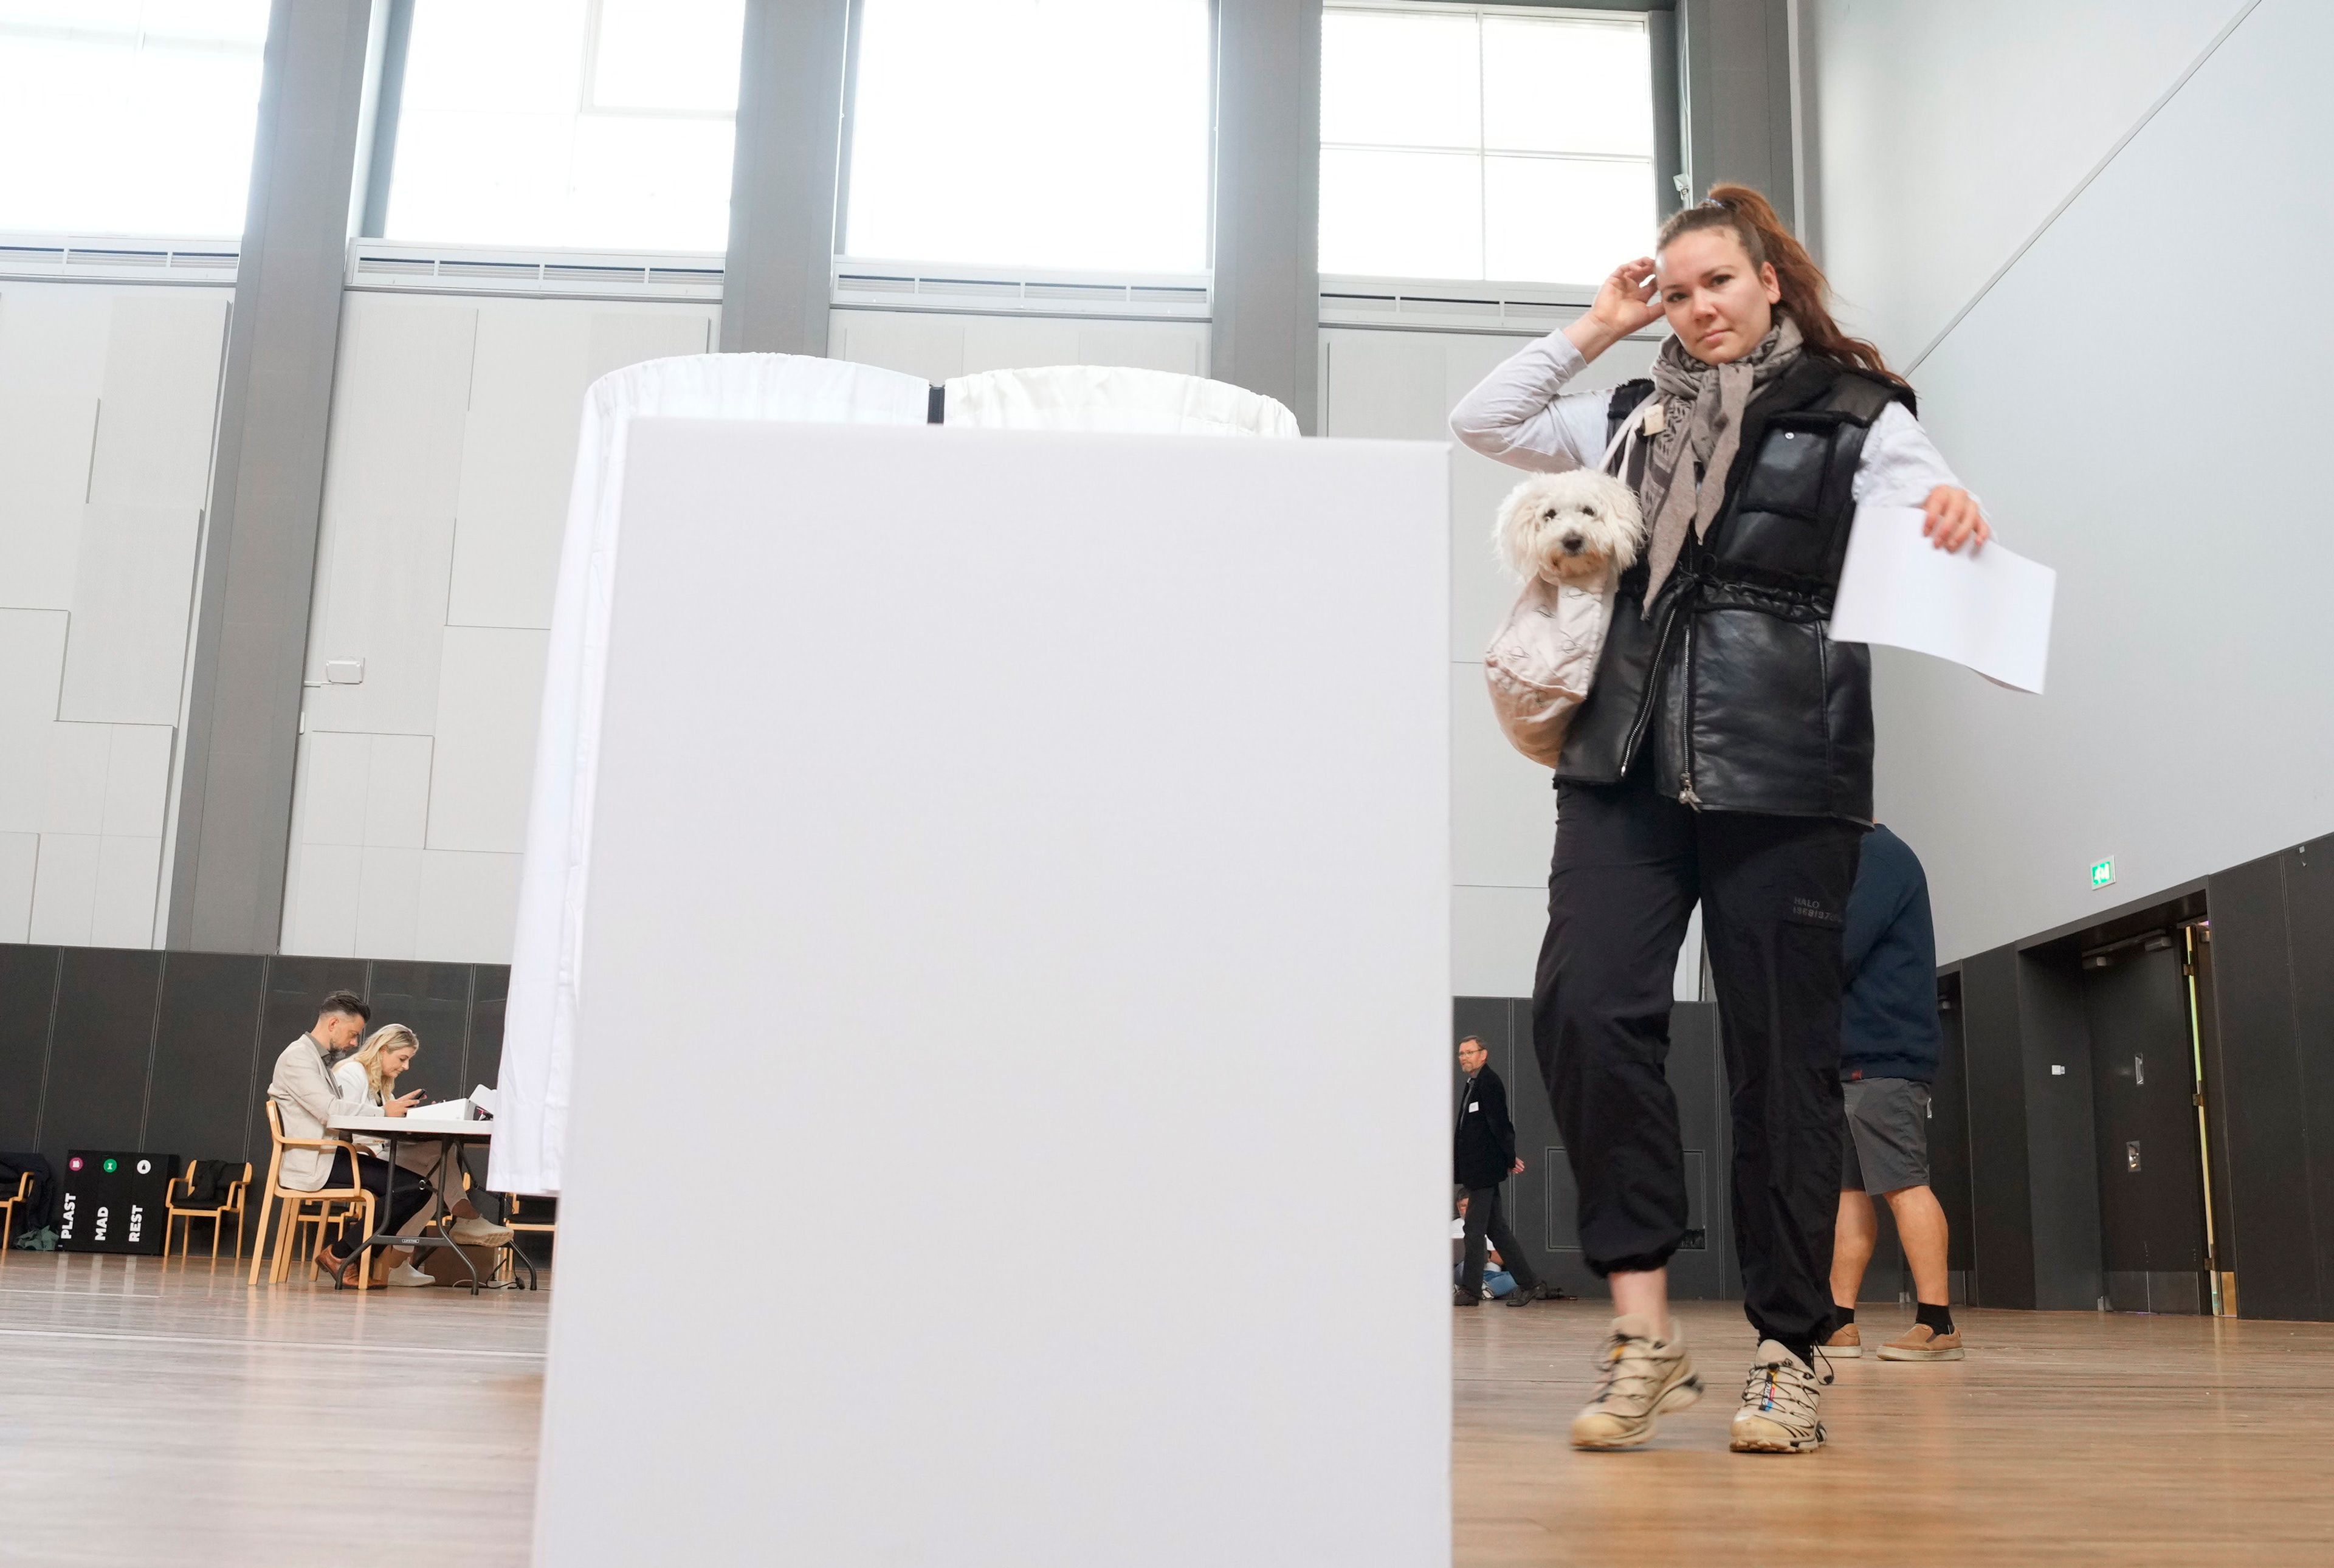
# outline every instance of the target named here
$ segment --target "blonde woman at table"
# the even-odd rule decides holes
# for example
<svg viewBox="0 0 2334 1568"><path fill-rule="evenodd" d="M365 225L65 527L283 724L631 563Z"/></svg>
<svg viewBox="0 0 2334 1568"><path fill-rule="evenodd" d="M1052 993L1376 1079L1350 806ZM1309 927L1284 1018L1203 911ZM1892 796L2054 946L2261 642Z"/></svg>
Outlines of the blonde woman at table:
<svg viewBox="0 0 2334 1568"><path fill-rule="evenodd" d="M429 1198L395 1232L400 1235L414 1235L441 1204L456 1219L449 1230L453 1239L468 1246L498 1246L511 1240L511 1230L483 1219L463 1188L461 1165L456 1147L444 1143L400 1143L396 1151L400 1171L420 1177L428 1183ZM421 1048L417 1034L407 1025L392 1023L373 1033L361 1050L334 1067L334 1082L342 1095L384 1107L400 1099L394 1086ZM391 1284L416 1286L436 1284L435 1279L413 1266L409 1257L388 1276ZM358 1133L352 1140L376 1159L386 1161L391 1152L386 1139Z"/></svg>

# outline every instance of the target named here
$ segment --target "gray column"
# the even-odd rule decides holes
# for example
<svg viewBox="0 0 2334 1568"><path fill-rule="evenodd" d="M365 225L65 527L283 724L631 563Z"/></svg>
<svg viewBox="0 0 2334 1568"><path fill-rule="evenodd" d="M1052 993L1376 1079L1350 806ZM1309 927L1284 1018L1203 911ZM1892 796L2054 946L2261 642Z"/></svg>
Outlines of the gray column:
<svg viewBox="0 0 2334 1568"><path fill-rule="evenodd" d="M1734 180L1764 191L1785 222L1797 226L1799 206L1794 164L1789 0L1681 0L1677 13L1683 62L1684 164L1693 198L1698 201L1713 183Z"/></svg>
<svg viewBox="0 0 2334 1568"><path fill-rule="evenodd" d="M300 716L302 671L312 590L356 149L372 0L275 0L265 54L249 202L229 334L209 507L196 594L196 625L167 930L169 948L271 953L279 937Z"/></svg>
<svg viewBox="0 0 2334 1568"><path fill-rule="evenodd" d="M1657 9L1647 14L1654 125L1654 208L1658 223L1685 205L1680 186L1683 171L1682 79L1682 60L1675 12Z"/></svg>
<svg viewBox="0 0 2334 1568"><path fill-rule="evenodd" d="M1321 0L1219 0L1218 15L1213 302L1210 375L1277 399L1292 409L1307 434L1318 434L1318 205Z"/></svg>
<svg viewBox="0 0 2334 1568"><path fill-rule="evenodd" d="M770 351L824 356L828 351L828 306L836 223L850 0L747 0L728 247L719 343L722 351Z"/></svg>

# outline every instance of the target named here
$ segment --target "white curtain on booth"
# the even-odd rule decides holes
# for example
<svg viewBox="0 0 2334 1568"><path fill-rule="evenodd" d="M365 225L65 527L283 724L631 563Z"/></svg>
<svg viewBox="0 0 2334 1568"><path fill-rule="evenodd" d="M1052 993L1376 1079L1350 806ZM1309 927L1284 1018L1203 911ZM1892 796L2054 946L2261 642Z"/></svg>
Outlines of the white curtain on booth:
<svg viewBox="0 0 2334 1568"><path fill-rule="evenodd" d="M976 428L1296 438L1301 434L1294 415L1277 400L1230 384L1172 372L1121 367L1063 366L991 371L952 379L945 383L945 423Z"/></svg>
<svg viewBox="0 0 2334 1568"><path fill-rule="evenodd" d="M897 372L817 357L727 353L657 360L614 371L595 382L586 395L552 620L521 885L487 1186L496 1190L546 1195L559 1190L578 1005L577 988L614 555L618 541L628 425L636 418L670 417L824 423L921 424L928 419L929 383Z"/></svg>

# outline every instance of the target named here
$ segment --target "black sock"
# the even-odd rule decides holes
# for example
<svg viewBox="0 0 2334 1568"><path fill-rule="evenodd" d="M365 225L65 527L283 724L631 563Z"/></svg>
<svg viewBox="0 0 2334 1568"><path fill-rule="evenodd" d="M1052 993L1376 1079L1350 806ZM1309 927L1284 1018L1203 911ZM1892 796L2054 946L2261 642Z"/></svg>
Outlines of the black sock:
<svg viewBox="0 0 2334 1568"><path fill-rule="evenodd" d="M1916 1303L1916 1324L1931 1327L1934 1333L1940 1337L1952 1333L1953 1330L1949 1305Z"/></svg>
<svg viewBox="0 0 2334 1568"><path fill-rule="evenodd" d="M1835 1305L1833 1311L1833 1323L1835 1330L1855 1323L1857 1315L1856 1307Z"/></svg>

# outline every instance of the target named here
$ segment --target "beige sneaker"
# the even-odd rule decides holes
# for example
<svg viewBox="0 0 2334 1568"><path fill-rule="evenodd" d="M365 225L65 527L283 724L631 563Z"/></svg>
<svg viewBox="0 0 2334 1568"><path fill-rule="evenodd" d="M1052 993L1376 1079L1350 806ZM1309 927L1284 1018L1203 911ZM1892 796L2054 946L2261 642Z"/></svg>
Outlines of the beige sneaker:
<svg viewBox="0 0 2334 1568"><path fill-rule="evenodd" d="M1599 1362L1602 1375L1597 1392L1573 1421L1570 1438L1576 1448L1597 1450L1618 1449L1642 1445L1652 1434L1656 1415L1692 1405L1702 1393L1702 1380L1693 1373L1689 1355L1673 1323L1668 1341L1654 1341L1649 1321L1637 1315L1615 1317Z"/></svg>
<svg viewBox="0 0 2334 1568"><path fill-rule="evenodd" d="M1959 1330L1939 1336L1929 1325L1917 1323L1902 1338L1884 1343L1876 1352L1879 1359L1896 1361L1956 1361L1965 1358Z"/></svg>
<svg viewBox="0 0 2334 1568"><path fill-rule="evenodd" d="M1813 1451L1825 1442L1825 1431L1818 1417L1821 1384L1811 1367L1775 1341L1761 1341L1747 1378L1741 1408L1732 1419L1731 1447L1736 1452L1797 1453Z"/></svg>
<svg viewBox="0 0 2334 1568"><path fill-rule="evenodd" d="M455 1219L449 1227L449 1236L456 1241L465 1245L491 1247L503 1246L512 1241L515 1234L511 1227L488 1221L476 1216Z"/></svg>
<svg viewBox="0 0 2334 1568"><path fill-rule="evenodd" d="M1850 1323L1841 1326L1820 1347L1827 1357L1833 1359L1854 1359L1862 1356L1859 1325Z"/></svg>

